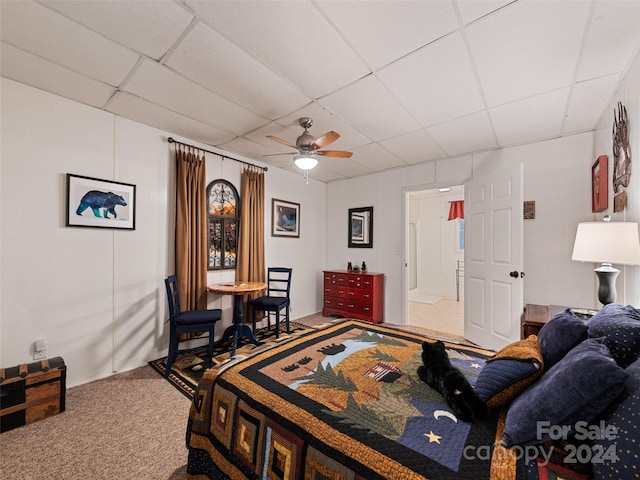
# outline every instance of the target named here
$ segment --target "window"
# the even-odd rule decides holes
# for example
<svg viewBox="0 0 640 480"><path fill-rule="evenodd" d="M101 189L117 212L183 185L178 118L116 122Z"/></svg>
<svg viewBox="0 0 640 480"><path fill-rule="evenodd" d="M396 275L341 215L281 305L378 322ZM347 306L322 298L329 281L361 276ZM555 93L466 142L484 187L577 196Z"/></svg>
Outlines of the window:
<svg viewBox="0 0 640 480"><path fill-rule="evenodd" d="M208 270L231 269L236 269L237 245L239 222L238 202L239 198L236 188L229 182L220 178L211 182L207 187L208 231Z"/></svg>

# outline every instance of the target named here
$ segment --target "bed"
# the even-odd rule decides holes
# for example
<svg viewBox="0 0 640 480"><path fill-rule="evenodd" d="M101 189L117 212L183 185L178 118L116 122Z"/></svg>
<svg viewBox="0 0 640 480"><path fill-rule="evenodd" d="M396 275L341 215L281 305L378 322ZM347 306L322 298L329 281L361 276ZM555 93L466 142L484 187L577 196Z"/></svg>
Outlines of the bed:
<svg viewBox="0 0 640 480"><path fill-rule="evenodd" d="M545 325L537 337L533 336L494 352L467 345L445 343L451 362L462 371L491 408L489 417L469 423L457 419L440 394L419 381L416 368L422 364L420 352L425 337L394 327L347 319L303 332L267 346L251 356L235 359L206 371L194 395L187 427L188 478L195 479L444 479L573 479L638 478L638 439L640 435L640 311L630 306L612 305L605 307L586 324L567 309ZM586 439L579 437L585 426L593 427Z"/></svg>
<svg viewBox="0 0 640 480"><path fill-rule="evenodd" d="M207 371L200 382L191 409L187 435L189 451L188 471L192 478L318 478L409 479L432 478L462 479L499 478L524 478L524 467L500 445L500 411L495 411L489 418L471 423L459 421L438 393L419 380L416 371L421 362L421 346L425 337L394 328L353 320L345 320L317 330L310 330L252 356ZM447 344L449 356L473 383L492 352L469 346Z"/></svg>

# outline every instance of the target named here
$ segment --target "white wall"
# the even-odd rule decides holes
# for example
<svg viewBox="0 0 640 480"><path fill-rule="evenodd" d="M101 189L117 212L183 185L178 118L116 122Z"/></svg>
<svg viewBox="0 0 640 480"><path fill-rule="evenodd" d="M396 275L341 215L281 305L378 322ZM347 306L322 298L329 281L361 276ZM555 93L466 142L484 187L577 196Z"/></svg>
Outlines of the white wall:
<svg viewBox="0 0 640 480"><path fill-rule="evenodd" d="M0 82L1 110L0 207L0 365L6 367L32 361L32 341L43 336L48 343L47 356L62 356L68 367L67 385L72 386L137 367L165 354L168 343L164 278L174 271L175 160L172 147L167 142L168 133L2 78ZM318 312L322 301L318 275L326 264L325 225L326 184L311 180L307 186L302 176L271 167L265 176L266 261L268 265L288 265L294 268L292 290L292 319ZM130 231L65 227L66 172L135 184L137 188L136 230ZM301 203L301 235L299 239L270 237L271 201L273 197ZM207 154L207 181L223 176L240 188L240 163ZM210 308L224 307L223 324L217 325L217 336L231 321L231 298L210 295ZM208 273L209 282L233 279L234 271Z"/></svg>
<svg viewBox="0 0 640 480"><path fill-rule="evenodd" d="M433 162L389 171L361 178L327 184L327 231L333 233L327 242L327 265L332 268L339 268L349 260L366 257L371 271L386 273L385 321L398 324L403 323L403 313L404 237L405 213L403 204L405 192L462 184L473 175L481 176L503 164L524 163L524 200L536 200L536 219L524 221L524 303L556 304L595 308L593 267L570 261L577 222L590 217L590 167L593 156L593 132L568 137L438 162ZM374 249L347 249L346 222L348 208L374 205Z"/></svg>
<svg viewBox="0 0 640 480"><path fill-rule="evenodd" d="M608 155L609 169L609 209L596 215L599 221L606 213L612 216L612 221L640 222L640 76L640 52L635 58L628 70L597 129L595 140L595 155L592 164L598 155ZM623 212L613 213L613 200L614 194L611 183L613 176L614 160L612 142L612 132L614 120L614 112L617 108L617 102L622 102L626 107L628 118L629 138L632 164L630 184L627 190L627 207ZM617 303L634 305L640 307L640 266L624 266L616 265L621 271L617 281Z"/></svg>

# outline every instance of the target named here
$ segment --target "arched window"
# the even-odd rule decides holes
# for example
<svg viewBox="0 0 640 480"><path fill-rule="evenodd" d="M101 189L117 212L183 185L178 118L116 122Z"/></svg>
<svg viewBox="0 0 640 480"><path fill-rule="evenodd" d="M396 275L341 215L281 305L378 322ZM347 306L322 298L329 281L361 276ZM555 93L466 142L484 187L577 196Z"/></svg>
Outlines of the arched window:
<svg viewBox="0 0 640 480"><path fill-rule="evenodd" d="M239 197L236 189L229 181L218 179L211 182L207 187L208 231L208 270L229 269L235 269L237 262L237 243L239 224Z"/></svg>

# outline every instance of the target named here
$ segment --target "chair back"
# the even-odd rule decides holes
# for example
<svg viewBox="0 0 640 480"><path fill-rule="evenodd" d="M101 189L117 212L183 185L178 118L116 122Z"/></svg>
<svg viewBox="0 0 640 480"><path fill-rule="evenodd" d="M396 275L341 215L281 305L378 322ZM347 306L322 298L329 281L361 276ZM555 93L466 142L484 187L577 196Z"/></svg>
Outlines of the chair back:
<svg viewBox="0 0 640 480"><path fill-rule="evenodd" d="M175 275L172 275L165 279L165 283L167 294L169 310L170 319L175 319L181 314L179 292L178 287L177 280Z"/></svg>
<svg viewBox="0 0 640 480"><path fill-rule="evenodd" d="M267 283L268 285L267 296L274 297L284 297L289 298L290 294L292 268L280 267L268 267Z"/></svg>

